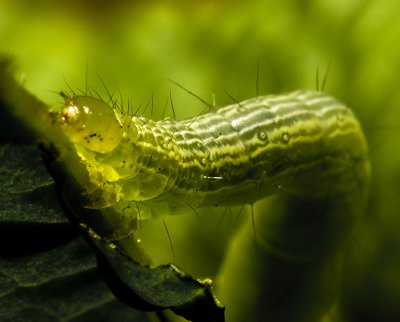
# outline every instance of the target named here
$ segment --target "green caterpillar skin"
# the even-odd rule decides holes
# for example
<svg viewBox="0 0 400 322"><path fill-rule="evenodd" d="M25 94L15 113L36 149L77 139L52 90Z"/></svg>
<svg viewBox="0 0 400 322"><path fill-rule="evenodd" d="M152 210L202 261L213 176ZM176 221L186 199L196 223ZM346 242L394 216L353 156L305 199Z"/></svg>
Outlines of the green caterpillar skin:
<svg viewBox="0 0 400 322"><path fill-rule="evenodd" d="M273 193L283 190L298 195L322 196L328 193L341 194L351 191L369 176L367 145L359 123L350 109L335 99L321 92L309 91L298 91L288 94L259 97L219 108L198 117L181 121L155 121L140 117L126 115L97 99L85 96L66 98L66 107L60 115L60 121L87 167L92 183L101 193L89 207L94 208L116 206L120 209L127 207L138 210L142 218L180 213L191 208L214 206L229 206L237 204L252 203Z"/></svg>

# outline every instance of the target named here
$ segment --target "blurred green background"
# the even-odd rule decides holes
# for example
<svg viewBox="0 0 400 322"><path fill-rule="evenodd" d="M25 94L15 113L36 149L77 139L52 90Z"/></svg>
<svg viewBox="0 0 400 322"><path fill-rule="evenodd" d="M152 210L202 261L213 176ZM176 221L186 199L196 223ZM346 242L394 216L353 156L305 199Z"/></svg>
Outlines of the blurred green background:
<svg viewBox="0 0 400 322"><path fill-rule="evenodd" d="M178 119L194 116L205 106L167 80L171 78L208 101L221 105L232 102L225 90L237 100L257 95L256 80L259 73L258 94L278 93L302 88L315 89L317 69L321 79L330 65L325 90L353 108L364 128L369 142L373 176L369 205L365 217L356 228L352 237L353 247L345 263L342 303L343 313L334 321L400 321L400 212L400 92L398 88L400 81L400 2L396 0L367 1L356 0L206 1L77 1L20 1L2 0L0 4L0 51L15 58L18 78L30 92L55 108L62 106L62 99L54 93L71 88L84 90L88 78L88 85L106 96L101 79L112 92L117 87L126 103L128 98L134 109L153 97L154 117L159 119L170 91ZM154 223L143 222L138 233L157 262L175 262L197 276L214 277L230 236L238 227L247 208L239 218L240 209L207 210L200 218L195 215L169 217L165 219L172 241L175 255L174 259L161 221ZM169 107L166 115L173 116Z"/></svg>

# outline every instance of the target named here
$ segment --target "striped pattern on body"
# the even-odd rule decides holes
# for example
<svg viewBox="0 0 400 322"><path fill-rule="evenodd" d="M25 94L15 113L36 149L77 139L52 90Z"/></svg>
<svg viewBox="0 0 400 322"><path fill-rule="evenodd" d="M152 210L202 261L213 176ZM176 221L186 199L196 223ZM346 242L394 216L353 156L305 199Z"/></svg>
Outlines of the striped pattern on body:
<svg viewBox="0 0 400 322"><path fill-rule="evenodd" d="M118 204L120 209L129 206L140 211L142 217L179 213L191 208L214 206L229 206L237 204L252 203L275 192L284 190L290 193L315 197L346 193L353 190L365 180L365 174L368 170L367 146L360 126L352 111L331 96L316 91L297 91L289 94L258 97L219 108L198 117L181 121L153 121L145 118L125 115L114 109L115 116L122 132L117 134L120 138L111 151L95 152L88 148L88 136L77 141L76 146L81 157L87 164L90 175L97 187L107 187L101 196L107 206ZM105 130L101 135L104 139L115 132ZM98 139L95 127L93 138ZM92 208L103 207L95 203ZM88 106L94 110L97 106Z"/></svg>

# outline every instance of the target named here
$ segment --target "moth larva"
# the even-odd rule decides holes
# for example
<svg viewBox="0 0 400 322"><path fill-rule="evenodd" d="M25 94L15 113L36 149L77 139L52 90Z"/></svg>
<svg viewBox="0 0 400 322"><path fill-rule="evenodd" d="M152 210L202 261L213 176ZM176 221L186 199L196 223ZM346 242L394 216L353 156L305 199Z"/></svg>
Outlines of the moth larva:
<svg viewBox="0 0 400 322"><path fill-rule="evenodd" d="M354 189L365 176L369 168L366 142L358 122L351 110L335 99L321 92L309 91L297 91L289 94L259 97L216 109L198 117L181 121L162 120L158 122L141 117L127 115L98 99L86 96L65 97L66 106L59 116L59 121L75 146L79 155L89 172L91 183L101 191L101 198L94 198L90 208L115 207L120 210L130 208L129 216L141 215L141 219L179 213L187 209L219 205L224 206L254 202L280 190L284 190L293 194L318 196L333 193L343 194Z"/></svg>

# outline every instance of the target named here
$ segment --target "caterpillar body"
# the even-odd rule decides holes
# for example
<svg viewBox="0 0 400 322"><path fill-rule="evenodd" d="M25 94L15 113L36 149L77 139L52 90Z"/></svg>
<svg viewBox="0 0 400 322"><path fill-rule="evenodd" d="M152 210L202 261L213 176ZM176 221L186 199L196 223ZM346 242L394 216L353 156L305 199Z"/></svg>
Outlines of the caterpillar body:
<svg viewBox="0 0 400 322"><path fill-rule="evenodd" d="M367 145L359 123L350 109L331 96L315 91L297 91L283 95L272 95L254 98L215 109L198 117L181 121L169 120L155 121L142 117L127 115L96 98L85 96L65 97L66 107L57 117L64 130L74 144L81 159L89 172L92 187L88 194L93 194L93 202L85 207L98 209L108 207L128 210L132 217L140 215L141 219L179 213L192 208L252 203L282 189L292 194L318 197L330 194L344 194L355 189L366 176L368 169Z"/></svg>

